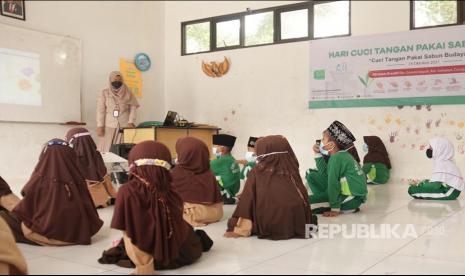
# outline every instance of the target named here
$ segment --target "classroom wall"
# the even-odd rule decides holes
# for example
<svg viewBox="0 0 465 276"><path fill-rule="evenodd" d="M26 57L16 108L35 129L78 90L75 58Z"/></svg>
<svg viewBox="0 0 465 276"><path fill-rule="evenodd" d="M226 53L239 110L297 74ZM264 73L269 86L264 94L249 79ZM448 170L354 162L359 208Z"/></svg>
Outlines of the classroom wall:
<svg viewBox="0 0 465 276"><path fill-rule="evenodd" d="M141 107L139 117L139 121L158 119L164 115L164 6L164 2L141 1L26 1L26 22L0 16L0 23L4 23L45 32L75 37L82 40L82 119L90 130L95 131L95 111L98 94L107 85L109 73L114 70L118 70L120 57L133 58L137 52L146 52L151 56L153 63L152 69L143 75L144 97L140 99ZM4 123L0 122L0 174L12 183L16 183L20 186L27 180L35 165L42 146L48 139L55 137L63 137L69 128L55 125L20 124Z"/></svg>
<svg viewBox="0 0 465 276"><path fill-rule="evenodd" d="M234 154L240 159L246 150L246 143L249 136L259 136L271 134L282 134L289 139L300 161L302 173L308 168L314 166L312 147L314 141L320 137L323 130L334 120L340 120L347 124L358 138L357 146L362 157L361 145L363 135L378 135L385 141L394 164L393 178L400 182L407 178L430 176L432 164L425 156L424 149L428 143L428 139L434 136L445 136L454 141L457 151L457 161L461 167L465 168L464 114L461 106L405 107L401 109L397 107L313 110L307 108L309 65L309 42L302 42L187 56L181 56L181 22L191 20L243 11L248 7L254 9L285 4L290 2L230 1L180 2L166 2L165 26L166 30L165 56L166 60L165 85L166 89L165 106L166 110L176 110L190 120L215 124L223 128L224 132L236 135L239 139ZM409 31L409 1L352 1L352 32L354 36L403 31ZM231 71L224 78L214 79L205 76L201 70L201 61L221 61L226 56L231 59Z"/></svg>
<svg viewBox="0 0 465 276"><path fill-rule="evenodd" d="M233 134L239 137L234 154L239 158L243 156L248 136L255 135L281 134L288 137L301 163L302 175L307 168L314 166L311 148L313 143L333 120L338 119L347 124L359 138L357 145L360 151L363 134L378 135L386 142L394 164L393 176L398 180L413 177L425 177L430 174L431 164L424 156L424 148L430 137L443 135L453 140L457 150L457 161L461 167L465 167L465 120L461 106L406 107L312 110L307 109L309 63L308 42L302 42L181 57L181 22L196 19L244 11L249 7L253 9L288 4L295 1L174 1L160 2L122 1L118 2L70 1L27 1L27 22L1 17L0 22L48 32L80 38L83 44L82 95L82 109L83 119L91 130L95 129L95 103L98 93L106 85L108 72L118 68L118 57L132 57L135 53L145 51L152 57L153 68L143 76L144 86L144 97L140 101L142 106L139 121L162 119L167 110L175 110L191 121L214 124L223 128L224 132ZM0 163L0 174L9 181L17 184L17 191L32 171L43 143L52 137L63 137L68 128L54 125L14 124L0 122L0 152L3 159ZM408 1L352 1L352 32L354 36L409 30L409 6ZM225 55L232 61L231 73L220 79L212 79L205 76L200 69L201 61L221 61Z"/></svg>

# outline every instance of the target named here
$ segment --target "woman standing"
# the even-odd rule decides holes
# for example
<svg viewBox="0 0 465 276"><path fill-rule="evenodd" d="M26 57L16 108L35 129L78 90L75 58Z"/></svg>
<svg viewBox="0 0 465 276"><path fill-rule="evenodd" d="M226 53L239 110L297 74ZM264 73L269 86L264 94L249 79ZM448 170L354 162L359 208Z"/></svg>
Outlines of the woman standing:
<svg viewBox="0 0 465 276"><path fill-rule="evenodd" d="M101 152L108 152L112 144L120 142L121 138L120 134L117 133L119 128L130 127L135 127L135 123L137 114L138 102L129 89L124 83L124 80L120 72L115 71L110 74L109 83L109 87L103 90L98 100L97 107L97 134L100 138L100 141L98 149Z"/></svg>

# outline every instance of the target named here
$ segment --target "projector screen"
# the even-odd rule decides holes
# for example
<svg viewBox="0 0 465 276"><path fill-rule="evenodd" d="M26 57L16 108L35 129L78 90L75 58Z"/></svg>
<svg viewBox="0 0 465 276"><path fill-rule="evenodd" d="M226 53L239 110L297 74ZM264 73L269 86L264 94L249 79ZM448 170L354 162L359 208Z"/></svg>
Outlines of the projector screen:
<svg viewBox="0 0 465 276"><path fill-rule="evenodd" d="M27 105L38 106L42 106L40 71L40 58L39 54L18 51L0 48L0 103L5 104Z"/></svg>
<svg viewBox="0 0 465 276"><path fill-rule="evenodd" d="M70 121L81 121L81 102L80 93L81 63L81 45L80 40L72 38L29 30L0 24L0 121L59 123Z"/></svg>

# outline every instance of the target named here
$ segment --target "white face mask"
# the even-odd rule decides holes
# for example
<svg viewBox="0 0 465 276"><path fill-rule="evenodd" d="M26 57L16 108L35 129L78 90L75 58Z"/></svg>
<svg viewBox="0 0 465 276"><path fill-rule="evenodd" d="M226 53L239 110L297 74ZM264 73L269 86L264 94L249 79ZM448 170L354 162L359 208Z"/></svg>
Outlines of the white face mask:
<svg viewBox="0 0 465 276"><path fill-rule="evenodd" d="M247 162L251 163L255 163L257 159L257 157L255 153L253 152L247 152L245 155L245 160L246 158Z"/></svg>
<svg viewBox="0 0 465 276"><path fill-rule="evenodd" d="M213 155L214 155L218 158L222 156L221 152L219 152L217 147L213 147L212 151Z"/></svg>
<svg viewBox="0 0 465 276"><path fill-rule="evenodd" d="M257 163L261 161L266 157L274 155L282 154L286 154L290 153L286 151L284 152L275 152L261 155L256 157Z"/></svg>

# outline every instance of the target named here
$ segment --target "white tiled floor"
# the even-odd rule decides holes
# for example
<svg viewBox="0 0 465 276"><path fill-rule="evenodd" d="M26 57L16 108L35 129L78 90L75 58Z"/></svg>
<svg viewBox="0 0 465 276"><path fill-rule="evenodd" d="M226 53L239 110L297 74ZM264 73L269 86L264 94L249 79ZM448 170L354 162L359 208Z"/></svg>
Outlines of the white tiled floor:
<svg viewBox="0 0 465 276"><path fill-rule="evenodd" d="M346 215L333 219L320 218L320 224L372 224L379 228L381 224L399 224L400 233L411 223L419 236L415 238L381 240L383 239L364 240L344 239L340 234L330 240L294 240L274 242L254 238L233 240L229 240L222 237L226 227L226 222L233 211L233 207L227 207L224 221L204 228L215 242L212 251L204 255L196 264L174 271L164 271L160 274L276 274L297 274L302 275L317 274L465 274L465 198L454 202L420 202L411 199L406 192L408 187L400 184L389 184L381 187L370 187L369 201L363 207L361 213ZM111 208L98 211L106 224L94 239L92 246L79 246L56 248L19 245L28 262L30 274L129 274L133 271L110 265L100 265L97 261L103 250L111 246L112 241L121 237L119 232L109 229L112 212ZM431 227L442 229L444 233L432 233L428 231Z"/></svg>

